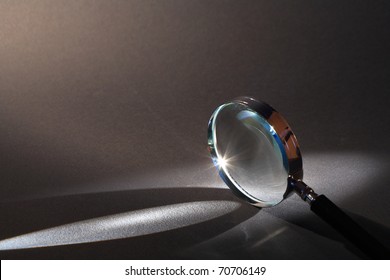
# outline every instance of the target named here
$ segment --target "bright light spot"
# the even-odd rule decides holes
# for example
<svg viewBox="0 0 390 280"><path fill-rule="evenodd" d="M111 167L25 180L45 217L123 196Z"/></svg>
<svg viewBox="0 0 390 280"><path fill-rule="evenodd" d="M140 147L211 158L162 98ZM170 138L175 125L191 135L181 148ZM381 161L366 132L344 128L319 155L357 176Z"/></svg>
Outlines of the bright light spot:
<svg viewBox="0 0 390 280"><path fill-rule="evenodd" d="M227 159L226 159L222 157L223 158L218 158L218 166L223 169L227 166Z"/></svg>

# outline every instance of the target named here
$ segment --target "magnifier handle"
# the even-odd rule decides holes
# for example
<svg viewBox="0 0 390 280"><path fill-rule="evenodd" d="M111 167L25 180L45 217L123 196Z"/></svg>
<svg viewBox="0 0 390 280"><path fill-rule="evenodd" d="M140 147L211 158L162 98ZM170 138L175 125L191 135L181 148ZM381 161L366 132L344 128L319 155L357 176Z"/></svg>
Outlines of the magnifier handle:
<svg viewBox="0 0 390 280"><path fill-rule="evenodd" d="M390 259L390 253L388 249L384 247L381 243L354 221L331 201L325 195L319 195L311 204L311 210L334 228L355 245L370 258L375 259Z"/></svg>

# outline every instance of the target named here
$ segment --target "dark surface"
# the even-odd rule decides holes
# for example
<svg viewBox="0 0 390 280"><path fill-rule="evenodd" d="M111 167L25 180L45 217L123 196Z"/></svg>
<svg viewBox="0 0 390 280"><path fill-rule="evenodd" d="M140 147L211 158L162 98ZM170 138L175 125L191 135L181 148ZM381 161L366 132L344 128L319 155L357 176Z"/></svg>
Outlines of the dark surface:
<svg viewBox="0 0 390 280"><path fill-rule="evenodd" d="M389 245L390 208L389 142L390 35L390 4L386 1L292 1L4 1L0 2L0 226L0 250L34 241L35 235L24 235L48 229L50 234L39 235L42 248L0 251L2 258L193 258L339 259L363 257L350 245L342 245L343 239L316 217L298 197L292 197L273 208L258 210L242 204L230 195L212 167L206 148L207 121L215 107L237 96L250 95L268 102L286 117L298 138L303 155L306 182L319 193L323 193L349 213L383 242ZM124 215L130 215L133 219L157 215L162 210L178 219L174 224L169 215L161 218L157 224L150 223L135 236ZM98 236L104 222L116 220L122 212L122 224L101 243L88 235L89 231ZM58 240L77 241L80 231L95 242L51 247ZM182 216L177 218L174 211L160 207L189 202L179 207ZM194 208L209 204L210 215L201 211L195 215ZM226 206L214 201L226 201Z"/></svg>
<svg viewBox="0 0 390 280"><path fill-rule="evenodd" d="M390 259L390 251L374 237L343 211L332 202L324 195L319 195L311 204L311 210L319 217L335 229L364 254L368 259Z"/></svg>

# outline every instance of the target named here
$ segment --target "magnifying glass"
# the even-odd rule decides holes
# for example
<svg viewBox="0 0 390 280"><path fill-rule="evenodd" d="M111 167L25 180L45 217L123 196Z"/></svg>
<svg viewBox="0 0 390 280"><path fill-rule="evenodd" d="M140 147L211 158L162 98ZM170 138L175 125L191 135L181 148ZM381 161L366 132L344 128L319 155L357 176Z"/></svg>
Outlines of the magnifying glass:
<svg viewBox="0 0 390 280"><path fill-rule="evenodd" d="M208 146L213 161L222 179L238 197L257 207L270 207L276 205L294 193L298 195L310 205L312 211L337 230L369 257L375 259L390 258L389 250L355 222L324 195L319 195L303 182L303 170L301 152L295 135L282 115L266 103L249 97L240 97L218 107L211 116L208 128Z"/></svg>

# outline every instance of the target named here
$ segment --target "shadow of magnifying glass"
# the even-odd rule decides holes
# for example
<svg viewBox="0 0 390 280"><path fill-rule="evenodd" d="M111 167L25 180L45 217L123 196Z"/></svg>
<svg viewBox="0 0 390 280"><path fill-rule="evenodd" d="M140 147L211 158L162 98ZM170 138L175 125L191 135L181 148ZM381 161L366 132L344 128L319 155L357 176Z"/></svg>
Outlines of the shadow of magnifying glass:
<svg viewBox="0 0 390 280"><path fill-rule="evenodd" d="M259 210L242 203L227 190L221 189L198 187L186 187L182 188L173 188L138 190L64 196L1 204L0 209L2 224L7 226L2 228L0 238L0 254L5 258L62 258L73 259L86 258L93 259L122 258L126 259L177 258L182 250L220 234L243 222L256 214Z"/></svg>

